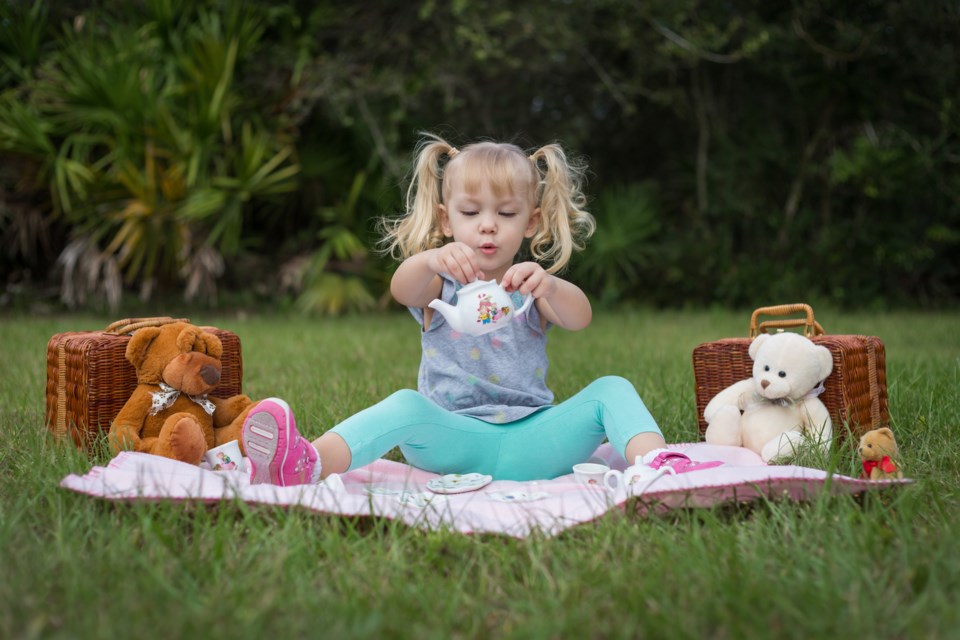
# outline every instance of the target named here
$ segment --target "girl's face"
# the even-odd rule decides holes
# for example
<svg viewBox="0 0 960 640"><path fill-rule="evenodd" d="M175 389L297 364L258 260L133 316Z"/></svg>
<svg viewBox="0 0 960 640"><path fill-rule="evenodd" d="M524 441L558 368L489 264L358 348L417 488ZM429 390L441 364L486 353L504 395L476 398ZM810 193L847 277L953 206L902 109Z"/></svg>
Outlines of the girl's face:
<svg viewBox="0 0 960 640"><path fill-rule="evenodd" d="M480 268L487 278L493 277L499 282L508 268L512 265L524 239L534 236L539 223L540 209L533 207L532 193L519 195L502 188L497 189L490 179L484 178L473 181L469 189L464 182L464 172L458 170L447 176L444 184L446 193L445 204L439 205L439 222L443 234L474 249Z"/></svg>

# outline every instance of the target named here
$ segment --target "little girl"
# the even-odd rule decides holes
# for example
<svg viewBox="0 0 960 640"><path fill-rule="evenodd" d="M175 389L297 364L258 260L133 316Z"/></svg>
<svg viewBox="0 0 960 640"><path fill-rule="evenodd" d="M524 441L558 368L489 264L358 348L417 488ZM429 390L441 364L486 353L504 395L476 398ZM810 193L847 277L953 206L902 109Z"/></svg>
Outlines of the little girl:
<svg viewBox="0 0 960 640"><path fill-rule="evenodd" d="M683 454L664 451L664 437L630 382L620 377L602 377L559 405L547 385L546 335L553 325L574 331L588 327L592 314L588 299L578 287L556 275L595 227L581 191L582 170L569 162L560 146L549 144L529 155L513 144L478 142L459 150L431 135L419 147L405 215L386 225L384 246L403 259L391 281L391 295L408 308L421 327L422 354L417 391L403 389L335 426L311 444L299 435L289 405L275 397L261 402L249 413L242 430L243 444L252 464L251 482L290 485L316 482L328 475L363 467L398 445L410 465L439 474L477 472L508 480L548 479L571 472L572 465L586 460L605 437L631 462L638 456L655 468L666 466L677 473L693 466ZM477 337L456 332L427 305L436 298L455 305L458 288L477 279L495 279L515 297L516 309L527 293L535 299L526 314L502 329ZM533 261L514 262L525 243Z"/></svg>

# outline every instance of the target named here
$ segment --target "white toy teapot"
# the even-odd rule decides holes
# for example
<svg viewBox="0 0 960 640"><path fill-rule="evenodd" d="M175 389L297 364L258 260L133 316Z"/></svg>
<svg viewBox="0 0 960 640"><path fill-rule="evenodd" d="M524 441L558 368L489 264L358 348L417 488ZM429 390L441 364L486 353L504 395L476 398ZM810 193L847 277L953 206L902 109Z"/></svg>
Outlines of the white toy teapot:
<svg viewBox="0 0 960 640"><path fill-rule="evenodd" d="M607 489L614 490L622 486L628 490L634 485L644 485L665 474L674 471L668 466L664 466L659 469L654 469L647 465L642 464L642 456L636 456L634 465L627 467L624 471L614 470L610 470L604 475L603 484Z"/></svg>
<svg viewBox="0 0 960 640"><path fill-rule="evenodd" d="M532 295L526 295L520 308L516 308L509 293L493 279L487 281L477 280L462 287L457 293L458 301L456 307L438 299L433 300L428 306L440 312L455 331L475 336L480 336L505 326L508 322L526 312L533 300Z"/></svg>

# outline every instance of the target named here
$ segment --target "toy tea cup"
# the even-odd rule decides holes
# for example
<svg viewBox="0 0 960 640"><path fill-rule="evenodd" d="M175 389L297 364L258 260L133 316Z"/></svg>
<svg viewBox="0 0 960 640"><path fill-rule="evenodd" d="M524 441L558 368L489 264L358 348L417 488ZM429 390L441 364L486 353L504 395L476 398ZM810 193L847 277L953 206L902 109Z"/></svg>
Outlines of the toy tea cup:
<svg viewBox="0 0 960 640"><path fill-rule="evenodd" d="M573 465L574 479L580 484L588 487L599 488L603 486L605 474L610 472L610 468L603 464L586 462Z"/></svg>
<svg viewBox="0 0 960 640"><path fill-rule="evenodd" d="M669 468L654 469L647 465L641 464L641 457L638 456L635 460L635 464L622 471L616 470L610 470L604 474L603 483L604 487L611 490L615 490L620 487L629 488L633 485L647 483L669 471Z"/></svg>
<svg viewBox="0 0 960 640"><path fill-rule="evenodd" d="M458 301L456 307L438 299L430 302L428 306L440 312L448 323L454 330L468 335L479 336L505 326L507 322L524 313L533 301L533 296L527 295L519 308L515 306L509 293L493 279L488 281L478 280L464 286L457 292Z"/></svg>
<svg viewBox="0 0 960 640"><path fill-rule="evenodd" d="M233 440L207 451L204 456L206 461L214 471L230 471L234 470L239 471L243 470L243 461L238 440Z"/></svg>

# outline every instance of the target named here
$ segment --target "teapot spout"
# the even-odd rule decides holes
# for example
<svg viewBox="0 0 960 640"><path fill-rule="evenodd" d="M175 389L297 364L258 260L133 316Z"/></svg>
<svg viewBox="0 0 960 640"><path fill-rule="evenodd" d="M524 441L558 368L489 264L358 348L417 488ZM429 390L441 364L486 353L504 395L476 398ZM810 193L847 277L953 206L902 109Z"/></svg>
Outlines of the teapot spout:
<svg viewBox="0 0 960 640"><path fill-rule="evenodd" d="M427 305L439 312L445 319L452 329L459 332L463 332L461 318L456 307L436 298Z"/></svg>

